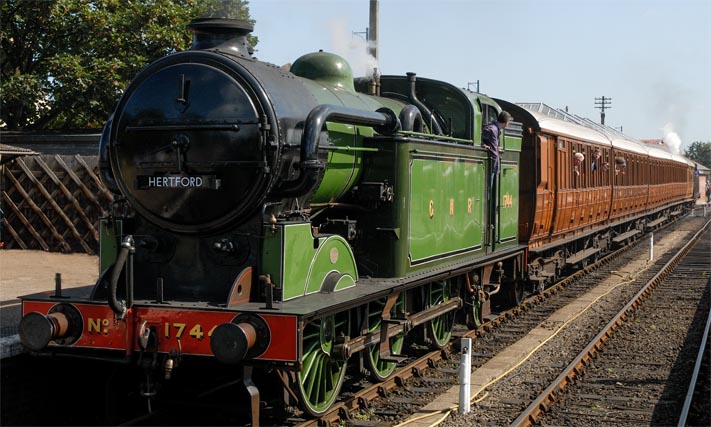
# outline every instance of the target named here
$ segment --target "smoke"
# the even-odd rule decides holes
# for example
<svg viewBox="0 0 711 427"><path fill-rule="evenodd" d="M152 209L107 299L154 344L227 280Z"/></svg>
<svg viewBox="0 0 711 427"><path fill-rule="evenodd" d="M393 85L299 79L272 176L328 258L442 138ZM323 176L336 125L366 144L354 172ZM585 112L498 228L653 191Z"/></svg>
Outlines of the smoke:
<svg viewBox="0 0 711 427"><path fill-rule="evenodd" d="M349 63L353 71L354 77L372 76L374 69L378 67L378 63L375 57L369 54L368 50L369 46L363 34L353 34L349 27L348 22L342 18L329 23L329 27L331 35L331 50L335 53L345 58Z"/></svg>
<svg viewBox="0 0 711 427"><path fill-rule="evenodd" d="M663 133L663 141L669 148L672 153L679 154L682 145L680 135L687 135L688 116L693 112L694 93L684 85L675 81L674 77L662 67L657 67L656 72L661 74L650 90L646 91L651 100L647 104L647 114L660 124L666 123L662 129Z"/></svg>
<svg viewBox="0 0 711 427"><path fill-rule="evenodd" d="M681 140L678 134L674 130L672 123L667 123L663 128L664 137L662 139L664 143L672 154L680 154Z"/></svg>

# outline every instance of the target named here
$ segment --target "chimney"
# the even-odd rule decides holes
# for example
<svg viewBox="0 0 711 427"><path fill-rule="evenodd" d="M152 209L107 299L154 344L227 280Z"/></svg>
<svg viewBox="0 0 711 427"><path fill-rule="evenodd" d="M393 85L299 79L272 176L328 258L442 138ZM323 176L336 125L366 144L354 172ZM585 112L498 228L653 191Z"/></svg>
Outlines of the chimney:
<svg viewBox="0 0 711 427"><path fill-rule="evenodd" d="M192 50L218 49L247 58L252 58L253 49L246 37L253 31L253 25L249 22L245 20L218 18L199 18L193 19L187 27L193 33L192 46Z"/></svg>

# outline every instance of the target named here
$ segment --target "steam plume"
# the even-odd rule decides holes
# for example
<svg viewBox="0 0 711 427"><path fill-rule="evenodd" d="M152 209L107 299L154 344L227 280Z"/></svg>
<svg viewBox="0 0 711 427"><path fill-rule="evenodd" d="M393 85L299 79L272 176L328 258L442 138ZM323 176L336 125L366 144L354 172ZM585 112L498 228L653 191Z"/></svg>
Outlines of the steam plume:
<svg viewBox="0 0 711 427"><path fill-rule="evenodd" d="M378 63L376 59L368 53L368 42L358 35L354 35L349 28L348 23L344 20L334 20L329 25L331 34L332 48L333 52L345 58L349 63L353 71L354 77L372 76L374 69L378 67Z"/></svg>
<svg viewBox="0 0 711 427"><path fill-rule="evenodd" d="M672 123L667 123L663 128L664 137L662 139L664 143L669 149L672 154L680 154L681 140L678 134L674 130Z"/></svg>

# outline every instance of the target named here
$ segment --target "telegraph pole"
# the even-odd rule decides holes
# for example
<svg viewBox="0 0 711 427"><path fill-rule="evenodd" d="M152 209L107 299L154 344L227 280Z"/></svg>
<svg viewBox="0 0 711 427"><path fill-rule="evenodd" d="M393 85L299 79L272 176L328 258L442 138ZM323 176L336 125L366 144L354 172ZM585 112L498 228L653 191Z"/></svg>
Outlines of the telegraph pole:
<svg viewBox="0 0 711 427"><path fill-rule="evenodd" d="M612 99L608 97L603 96L599 98L597 96L595 99L595 103L596 107L594 108L597 108L601 110L601 124L604 125L605 123L605 109L607 109L611 108L611 103Z"/></svg>

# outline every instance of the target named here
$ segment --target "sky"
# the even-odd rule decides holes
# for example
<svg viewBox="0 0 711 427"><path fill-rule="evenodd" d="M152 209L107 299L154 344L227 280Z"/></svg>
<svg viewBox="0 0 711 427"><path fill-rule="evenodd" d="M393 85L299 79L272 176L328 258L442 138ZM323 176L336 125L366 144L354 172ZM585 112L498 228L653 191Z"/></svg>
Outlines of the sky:
<svg viewBox="0 0 711 427"><path fill-rule="evenodd" d="M293 62L300 56L320 49L340 54L350 61L357 77L376 64L382 74L397 75L414 72L419 76L442 80L463 88L479 80L481 93L514 102L542 102L554 108L568 108L571 113L600 121L600 111L595 108L595 98L611 98L611 108L606 110L606 124L636 139L680 139L682 150L695 141L711 142L711 0L379 0L379 62L370 64L364 59L365 43L363 33L369 24L369 0L250 0L250 16L256 20L254 34L259 37L255 55L261 60L280 65Z"/></svg>

